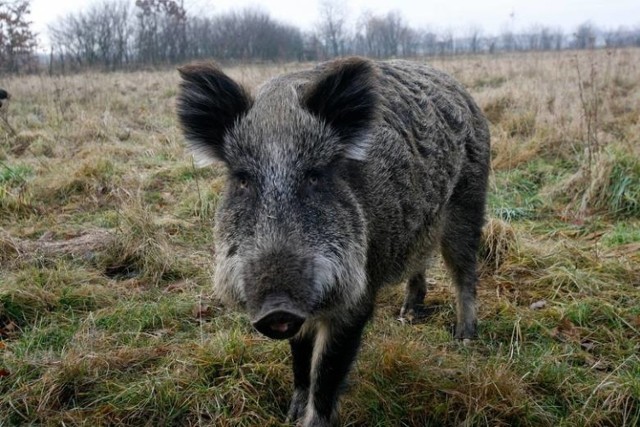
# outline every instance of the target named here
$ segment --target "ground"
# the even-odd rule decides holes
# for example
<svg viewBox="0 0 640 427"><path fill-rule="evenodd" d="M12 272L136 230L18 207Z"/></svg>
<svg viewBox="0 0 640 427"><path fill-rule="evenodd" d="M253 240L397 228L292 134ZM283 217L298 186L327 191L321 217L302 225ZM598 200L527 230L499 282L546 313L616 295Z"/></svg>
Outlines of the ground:
<svg viewBox="0 0 640 427"><path fill-rule="evenodd" d="M284 421L292 384L288 343L267 340L253 331L246 317L223 308L211 297L212 217L225 177L221 167L196 169L186 151L174 115L178 74L172 71L4 77L1 85L12 93L12 102L0 115L0 416L1 425L145 425L278 426ZM453 340L454 302L449 279L440 262L434 263L425 310L411 324L397 321L403 294L401 285L383 292L343 399L341 412L345 425L358 426L636 426L640 418L640 50L537 53L422 60L453 74L468 88L491 121L493 165L479 289L479 338L466 346ZM252 88L269 76L305 65L228 66L230 74Z"/></svg>

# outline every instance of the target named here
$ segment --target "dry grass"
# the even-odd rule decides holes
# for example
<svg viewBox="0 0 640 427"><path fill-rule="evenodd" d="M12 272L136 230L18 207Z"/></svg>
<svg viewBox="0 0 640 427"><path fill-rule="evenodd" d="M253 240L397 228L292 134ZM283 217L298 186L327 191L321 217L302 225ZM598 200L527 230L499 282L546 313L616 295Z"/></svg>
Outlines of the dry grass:
<svg viewBox="0 0 640 427"><path fill-rule="evenodd" d="M219 306L210 298L211 220L225 178L221 169L196 170L184 150L173 112L178 79L176 72L141 72L54 77L30 76L3 80L14 96L6 117L11 129L0 122L0 421L2 425L154 425L281 426L292 384L287 344L263 339L251 329L246 319ZM632 426L640 424L640 128L640 51L634 50L551 53L435 60L434 66L450 71L469 88L490 119L493 138L493 166L489 212L481 253L480 338L467 347L451 340L454 306L448 278L439 262L432 271L426 318L409 326L396 321L403 290L394 287L383 292L341 408L346 425L585 426ZM270 75L304 66L294 65L235 67L229 73L253 88Z"/></svg>

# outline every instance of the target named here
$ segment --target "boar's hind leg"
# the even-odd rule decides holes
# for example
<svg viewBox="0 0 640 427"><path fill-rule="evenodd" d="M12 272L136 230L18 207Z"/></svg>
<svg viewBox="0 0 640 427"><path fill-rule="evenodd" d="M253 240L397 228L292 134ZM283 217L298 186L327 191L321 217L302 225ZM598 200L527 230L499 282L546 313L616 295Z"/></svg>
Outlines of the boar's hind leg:
<svg viewBox="0 0 640 427"><path fill-rule="evenodd" d="M307 405L309 392L310 382L311 360L312 360L314 335L308 334L290 340L293 363L294 383L294 390L287 417L288 422L295 422L303 416Z"/></svg>
<svg viewBox="0 0 640 427"><path fill-rule="evenodd" d="M409 280L407 284L405 298L400 314L401 319L413 320L416 312L423 303L426 295L427 289L425 277L425 273L418 273Z"/></svg>
<svg viewBox="0 0 640 427"><path fill-rule="evenodd" d="M441 243L443 257L453 279L457 300L457 320L455 332L455 338L460 339L474 338L476 334L476 301L477 269L477 254L480 242L484 217L485 195L486 191L482 179L463 179L457 185L447 206L447 210Z"/></svg>
<svg viewBox="0 0 640 427"><path fill-rule="evenodd" d="M310 394L305 416L301 425L305 427L331 427L339 425L338 414L338 399L345 380L359 349L363 329L372 312L372 306L364 311L366 312L353 315L345 314L344 320L338 324L323 324L318 328L312 358Z"/></svg>

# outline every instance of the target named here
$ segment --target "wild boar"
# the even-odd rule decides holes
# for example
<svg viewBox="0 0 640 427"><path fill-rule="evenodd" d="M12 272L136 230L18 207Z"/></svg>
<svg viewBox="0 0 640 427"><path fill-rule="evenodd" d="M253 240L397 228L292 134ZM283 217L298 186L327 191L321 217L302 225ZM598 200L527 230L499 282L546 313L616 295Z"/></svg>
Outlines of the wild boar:
<svg viewBox="0 0 640 427"><path fill-rule="evenodd" d="M453 277L457 300L456 339L472 338L476 332L476 256L483 226L490 153L490 135L485 117L464 88L450 76L420 63L404 61L379 62L360 58L346 58L324 63L312 69L279 76L261 85L254 96L212 64L192 64L179 69L182 79L177 108L180 125L194 155L203 166L218 160L226 166L228 180L215 217L215 293L222 301L246 311L256 329L267 337L289 340L293 358L294 390L288 418L304 427L337 425L339 391L356 356L364 326L373 314L375 295L382 286L407 281L406 297L400 313L408 317L426 296L425 269L434 249L438 246Z"/></svg>

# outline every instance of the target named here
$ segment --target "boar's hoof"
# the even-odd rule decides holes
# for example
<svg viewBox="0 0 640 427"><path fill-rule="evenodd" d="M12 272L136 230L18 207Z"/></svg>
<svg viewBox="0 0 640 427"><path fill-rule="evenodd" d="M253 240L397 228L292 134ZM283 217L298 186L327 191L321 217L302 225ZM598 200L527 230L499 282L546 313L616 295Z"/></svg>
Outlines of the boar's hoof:
<svg viewBox="0 0 640 427"><path fill-rule="evenodd" d="M462 340L465 345L469 343L473 339L477 338L477 327L475 323L471 325L457 325L454 336L455 340Z"/></svg>
<svg viewBox="0 0 640 427"><path fill-rule="evenodd" d="M295 423L301 419L304 415L307 404L308 398L308 390L303 389L299 389L294 391L289 408L286 421L291 424Z"/></svg>

